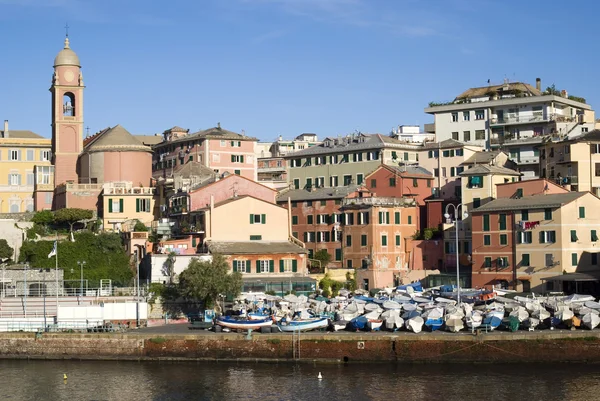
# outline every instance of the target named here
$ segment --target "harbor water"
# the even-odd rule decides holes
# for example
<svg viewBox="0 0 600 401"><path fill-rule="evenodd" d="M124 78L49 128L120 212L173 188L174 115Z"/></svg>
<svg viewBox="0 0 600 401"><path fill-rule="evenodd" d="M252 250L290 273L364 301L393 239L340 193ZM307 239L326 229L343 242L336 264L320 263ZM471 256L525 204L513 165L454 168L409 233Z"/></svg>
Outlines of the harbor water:
<svg viewBox="0 0 600 401"><path fill-rule="evenodd" d="M0 400L122 400L126 401L145 400L342 400L522 400L596 400L600 391L600 365L548 364L499 365L495 364L464 365L420 364L411 365L367 364L353 365L249 363L183 363L149 362L2 360L0 366L3 382ZM317 379L320 371L322 379Z"/></svg>

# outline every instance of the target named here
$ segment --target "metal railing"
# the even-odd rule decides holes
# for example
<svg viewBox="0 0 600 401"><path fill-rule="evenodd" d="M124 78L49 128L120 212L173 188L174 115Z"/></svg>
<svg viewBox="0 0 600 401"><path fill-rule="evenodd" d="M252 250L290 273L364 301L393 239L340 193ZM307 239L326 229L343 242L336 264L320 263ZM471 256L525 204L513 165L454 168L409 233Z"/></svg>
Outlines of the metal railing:
<svg viewBox="0 0 600 401"><path fill-rule="evenodd" d="M343 206L352 205L361 205L384 206L399 206L412 205L415 203L414 198L402 197L403 198L389 197L368 197L364 198L345 198L341 201Z"/></svg>

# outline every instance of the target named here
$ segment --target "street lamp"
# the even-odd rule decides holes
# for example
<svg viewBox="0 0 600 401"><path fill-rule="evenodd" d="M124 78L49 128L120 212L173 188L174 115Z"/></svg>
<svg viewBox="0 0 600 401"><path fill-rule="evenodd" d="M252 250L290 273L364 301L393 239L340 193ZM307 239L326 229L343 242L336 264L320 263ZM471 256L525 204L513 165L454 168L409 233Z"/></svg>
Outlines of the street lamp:
<svg viewBox="0 0 600 401"><path fill-rule="evenodd" d="M450 203L446 205L444 217L447 219L451 219L450 208L451 206L454 211L455 239L456 266L457 290L457 302L459 306L461 302L460 293L460 286L459 263L459 250L458 231L458 227L459 211L462 206L463 213L462 218L463 220L468 217L468 213L462 203L457 205Z"/></svg>
<svg viewBox="0 0 600 401"><path fill-rule="evenodd" d="M83 267L86 263L86 261L77 261L78 266L79 264L81 274L80 275L80 296L83 296Z"/></svg>
<svg viewBox="0 0 600 401"><path fill-rule="evenodd" d="M27 315L27 291L28 293L27 286L27 271L29 267L28 263L26 263L24 267L24 316L26 319Z"/></svg>

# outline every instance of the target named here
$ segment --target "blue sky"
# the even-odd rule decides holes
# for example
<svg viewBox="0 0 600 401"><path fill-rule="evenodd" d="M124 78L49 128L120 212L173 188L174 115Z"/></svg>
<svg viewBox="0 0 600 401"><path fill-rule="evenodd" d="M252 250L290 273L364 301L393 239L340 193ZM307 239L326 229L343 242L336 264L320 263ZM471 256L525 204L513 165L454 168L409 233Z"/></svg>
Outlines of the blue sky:
<svg viewBox="0 0 600 401"><path fill-rule="evenodd" d="M177 124L195 131L217 125L266 140L314 132L323 138L357 131L387 133L398 124L420 124L433 121L423 110L429 102L450 100L467 88L507 79L533 83L540 76L544 88L552 83L596 107L600 101L596 73L598 35L595 27L600 4L575 0L558 6L542 0L301 0L177 0L151 2L142 0L0 0L0 21L2 89L0 99L0 120L8 119L12 129L30 129L44 136L50 136L50 86L53 59L63 45L65 22L69 22L71 46L80 57L85 81L85 122L91 133L119 123L135 134L154 134Z"/></svg>

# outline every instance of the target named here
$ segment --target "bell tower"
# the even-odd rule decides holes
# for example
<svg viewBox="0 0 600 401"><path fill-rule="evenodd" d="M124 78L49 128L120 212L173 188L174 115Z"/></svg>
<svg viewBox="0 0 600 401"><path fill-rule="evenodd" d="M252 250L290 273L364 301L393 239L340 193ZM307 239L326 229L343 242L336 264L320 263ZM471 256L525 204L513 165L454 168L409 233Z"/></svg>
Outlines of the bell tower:
<svg viewBox="0 0 600 401"><path fill-rule="evenodd" d="M77 164L79 155L83 148L83 128L84 124L83 101L84 83L79 58L70 47L68 33L64 42L64 48L59 52L54 61L54 72L50 89L52 96L52 159L55 171L55 186L68 182L78 183Z"/></svg>

